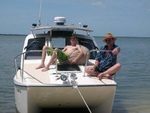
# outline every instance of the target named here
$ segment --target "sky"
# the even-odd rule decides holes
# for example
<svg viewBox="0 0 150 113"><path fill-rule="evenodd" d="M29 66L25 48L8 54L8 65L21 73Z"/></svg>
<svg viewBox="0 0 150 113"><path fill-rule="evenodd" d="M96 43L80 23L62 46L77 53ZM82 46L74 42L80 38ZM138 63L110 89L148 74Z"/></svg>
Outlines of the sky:
<svg viewBox="0 0 150 113"><path fill-rule="evenodd" d="M26 34L30 33L30 30L32 26L32 23L37 23L37 25L40 17L41 21L41 25L54 25L54 17L59 16L67 17L66 18L66 25L70 25L73 24L78 26L80 22L83 25L88 25L88 29L89 28L95 31L91 33L94 36L103 36L107 33L109 32L113 34L115 36L122 36L127 37L125 36L140 37L150 37L150 0L42 0L42 4L41 13L40 12L40 4L41 0L0 0L0 34Z"/></svg>

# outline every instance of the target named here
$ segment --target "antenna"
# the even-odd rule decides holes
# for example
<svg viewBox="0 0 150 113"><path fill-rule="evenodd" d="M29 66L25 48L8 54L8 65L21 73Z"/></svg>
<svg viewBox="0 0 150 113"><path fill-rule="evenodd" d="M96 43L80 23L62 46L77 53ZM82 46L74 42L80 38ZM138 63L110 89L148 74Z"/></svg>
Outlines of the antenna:
<svg viewBox="0 0 150 113"><path fill-rule="evenodd" d="M39 27L41 24L41 16L42 4L42 0L40 1L40 5L39 18Z"/></svg>

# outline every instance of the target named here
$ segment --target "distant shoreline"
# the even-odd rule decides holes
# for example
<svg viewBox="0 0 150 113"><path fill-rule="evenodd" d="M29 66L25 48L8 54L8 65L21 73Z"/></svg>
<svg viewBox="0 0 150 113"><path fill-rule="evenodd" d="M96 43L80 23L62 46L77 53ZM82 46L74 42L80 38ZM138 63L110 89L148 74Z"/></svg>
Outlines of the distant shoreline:
<svg viewBox="0 0 150 113"><path fill-rule="evenodd" d="M0 34L0 36L27 36L27 34ZM118 37L121 38L128 38L126 37L131 38L150 38L150 37L140 37L128 36L116 36L118 39ZM106 36L92 36L95 37L104 38Z"/></svg>
<svg viewBox="0 0 150 113"><path fill-rule="evenodd" d="M26 34L0 34L0 36L26 36Z"/></svg>

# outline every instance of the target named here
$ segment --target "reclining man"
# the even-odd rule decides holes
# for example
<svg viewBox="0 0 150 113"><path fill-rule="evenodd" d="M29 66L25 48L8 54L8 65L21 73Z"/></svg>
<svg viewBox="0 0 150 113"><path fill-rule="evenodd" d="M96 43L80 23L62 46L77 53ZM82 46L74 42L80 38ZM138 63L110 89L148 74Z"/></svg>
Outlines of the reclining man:
<svg viewBox="0 0 150 113"><path fill-rule="evenodd" d="M56 52L57 54L57 58L60 62L63 61L67 60L69 56L71 56L72 53L76 50L80 51L79 52L79 54L69 63L74 64L78 61L78 60L83 54L83 52L81 48L78 44L78 42L75 36L71 36L70 40L71 44L71 45L66 46L63 50L61 50L57 48L56 47L54 51L53 48L46 46L43 47L42 58L41 64L35 69L38 69L43 68L42 70L43 72L49 70L50 65L56 60ZM46 51L48 51L49 49L48 55L51 55L51 58L47 65L45 65Z"/></svg>

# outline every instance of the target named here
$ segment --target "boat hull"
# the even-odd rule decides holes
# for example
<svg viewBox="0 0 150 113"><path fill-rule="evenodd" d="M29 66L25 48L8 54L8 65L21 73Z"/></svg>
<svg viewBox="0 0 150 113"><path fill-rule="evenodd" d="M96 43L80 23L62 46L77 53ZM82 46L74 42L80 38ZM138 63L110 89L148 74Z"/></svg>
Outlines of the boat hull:
<svg viewBox="0 0 150 113"><path fill-rule="evenodd" d="M106 113L111 113L112 108L113 104L114 97L116 89L116 86L111 85L109 86L79 86L76 88L68 86L69 87L55 86L36 86L26 87L15 85L15 89L16 107L18 112L21 113L36 113L40 112L41 109L54 108L86 108L86 106L83 100L84 99L86 103L93 113L101 113L99 112ZM81 96L80 94L81 92Z"/></svg>

